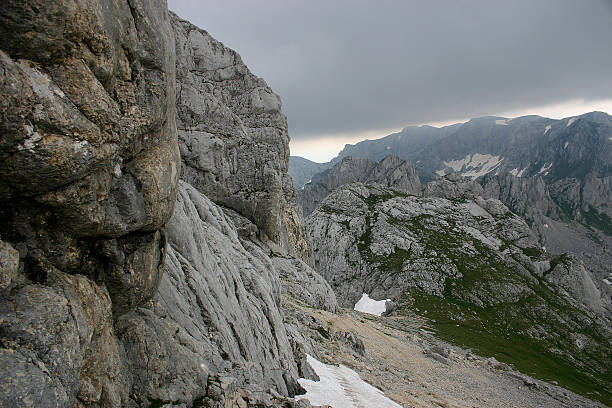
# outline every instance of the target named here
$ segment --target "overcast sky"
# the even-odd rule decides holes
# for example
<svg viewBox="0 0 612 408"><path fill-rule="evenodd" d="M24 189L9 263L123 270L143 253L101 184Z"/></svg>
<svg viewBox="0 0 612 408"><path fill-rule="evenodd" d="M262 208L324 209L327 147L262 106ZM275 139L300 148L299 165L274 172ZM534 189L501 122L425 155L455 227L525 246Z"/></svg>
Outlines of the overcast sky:
<svg viewBox="0 0 612 408"><path fill-rule="evenodd" d="M594 109L612 111L612 0L469 0L426 1L386 0L369 1L353 0L249 0L168 0L169 8L207 31L226 45L238 51L252 71L263 78L282 98L292 140L292 153L322 159L322 149L337 149L327 154L331 158L348 141L382 136L410 124L454 122L472 117L497 114L515 115L540 112L551 117L571 115Z"/></svg>

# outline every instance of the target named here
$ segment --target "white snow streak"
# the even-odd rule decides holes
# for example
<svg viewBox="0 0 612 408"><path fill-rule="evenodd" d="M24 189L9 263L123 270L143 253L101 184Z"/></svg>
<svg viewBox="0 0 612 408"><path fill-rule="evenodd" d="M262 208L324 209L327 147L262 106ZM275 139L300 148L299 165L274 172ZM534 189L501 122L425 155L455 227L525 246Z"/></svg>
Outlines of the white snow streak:
<svg viewBox="0 0 612 408"><path fill-rule="evenodd" d="M377 301L370 298L367 293L363 293L362 298L354 305L354 310L361 312L379 316L386 311L386 303L389 299Z"/></svg>
<svg viewBox="0 0 612 408"><path fill-rule="evenodd" d="M549 132L551 129L551 125L547 125L545 128L544 134L548 134L546 133Z"/></svg>
<svg viewBox="0 0 612 408"><path fill-rule="evenodd" d="M465 177L476 179L496 169L504 159L499 156L494 156L486 154L475 153L473 156L469 154L463 159L448 161L450 162L444 162L444 165L451 168L460 173ZM438 172L442 170L438 170Z"/></svg>
<svg viewBox="0 0 612 408"><path fill-rule="evenodd" d="M487 237L480 231L474 228L467 226L461 226L460 228L466 232L474 238L479 240L484 244L497 250L498 250L503 242L493 237Z"/></svg>
<svg viewBox="0 0 612 408"><path fill-rule="evenodd" d="M567 127L571 126L572 122L573 124L574 122L577 118L572 118L568 120Z"/></svg>
<svg viewBox="0 0 612 408"><path fill-rule="evenodd" d="M543 165L538 173L539 174L545 173L544 174L544 176L548 175L549 171L553 164L553 162L549 163L547 163Z"/></svg>
<svg viewBox="0 0 612 408"><path fill-rule="evenodd" d="M568 146L569 142L565 142L564 147L565 150Z"/></svg>
<svg viewBox="0 0 612 408"><path fill-rule="evenodd" d="M505 120L497 120L495 121L496 125L504 125L504 126L508 125L507 120L508 119L503 119Z"/></svg>
<svg viewBox="0 0 612 408"><path fill-rule="evenodd" d="M491 215L484 209L474 202L472 201L468 201L465 205L472 216L478 217L482 217L491 218Z"/></svg>
<svg viewBox="0 0 612 408"><path fill-rule="evenodd" d="M307 362L314 370L320 378L320 382L301 378L297 380L303 388L307 390L306 394L296 396L296 399L308 399L312 405L330 405L334 408L401 408L401 406L388 398L378 389L362 380L356 372L344 365L336 366L324 364L307 354Z"/></svg>

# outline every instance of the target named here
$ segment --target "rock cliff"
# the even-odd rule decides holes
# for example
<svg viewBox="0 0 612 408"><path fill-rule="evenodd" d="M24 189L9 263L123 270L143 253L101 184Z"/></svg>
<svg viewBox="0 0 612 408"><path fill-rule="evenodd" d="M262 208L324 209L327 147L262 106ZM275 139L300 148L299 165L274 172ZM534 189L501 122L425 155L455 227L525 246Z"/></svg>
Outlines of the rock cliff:
<svg viewBox="0 0 612 408"><path fill-rule="evenodd" d="M50 407L84 405L121 406L129 391L122 367L122 346L114 335L113 321L149 300L156 292L162 275L166 249L164 226L171 216L175 203L180 166L175 121L174 42L165 0L131 4L123 1L45 2L4 1L1 7L1 108L0 169L1 231L5 256L0 313L2 344L0 355L2 369L0 405Z"/></svg>
<svg viewBox="0 0 612 408"><path fill-rule="evenodd" d="M300 390L296 378L304 373L302 339L288 335L281 311L282 281L306 304L334 311L338 306L330 286L308 266L309 247L291 178L287 175L288 133L279 98L261 80L250 73L237 55L204 32L168 13L165 0L150 1L4 2L0 8L1 117L0 158L0 369L0 405L14 407L126 407L159 406L167 403L194 406L297 405L287 398Z"/></svg>
<svg viewBox="0 0 612 408"><path fill-rule="evenodd" d="M235 51L229 49L208 34L190 23L172 15L176 43L177 63L177 123L183 164L181 178L194 186L217 203L235 210L256 224L268 239L308 261L309 249L305 233L300 223L301 213L291 178L287 173L289 157L287 121L281 110L281 99L267 85L264 80L252 74Z"/></svg>

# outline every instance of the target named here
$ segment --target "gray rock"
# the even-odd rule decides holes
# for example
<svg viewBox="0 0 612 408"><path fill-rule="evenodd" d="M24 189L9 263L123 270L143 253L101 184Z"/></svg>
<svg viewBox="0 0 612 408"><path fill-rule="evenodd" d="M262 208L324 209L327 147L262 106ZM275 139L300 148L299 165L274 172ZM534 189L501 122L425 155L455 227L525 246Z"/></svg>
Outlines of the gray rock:
<svg viewBox="0 0 612 408"><path fill-rule="evenodd" d="M287 121L281 110L281 99L267 85L264 80L253 75L243 62L238 54L213 38L206 32L172 14L177 56L177 123L183 167L181 177L217 203L230 208L252 221L267 238L307 261L309 256L309 248L301 222L301 210L297 204L292 180L287 174L289 155Z"/></svg>
<svg viewBox="0 0 612 408"><path fill-rule="evenodd" d="M553 259L553 265L544 274L545 279L564 289L569 295L569 297L581 303L589 309L598 313L603 313L603 305L601 293L591 278L584 265L575 255L564 255Z"/></svg>
<svg viewBox="0 0 612 408"><path fill-rule="evenodd" d="M327 197L316 211L307 218L314 247L313 257L316 270L328 280L334 289L341 305L352 308L364 292L375 298L395 298L408 288L416 286L427 293L441 295L444 291L446 280L460 278L462 274L450 255L441 253L435 247L450 239L463 247L466 254L475 254L486 250L494 253L522 274L534 279L526 269L532 267L530 258L523 259L523 248L537 247L537 240L523 220L511 213L499 201L473 196L472 192L479 184L461 179L455 183L446 179L435 183L437 193L448 192L455 201L437 197L404 196L391 190L357 183L344 186ZM508 296L507 300L531 294L529 288L519 289L509 281L496 288L477 288L469 297L485 303L500 301L499 296ZM423 228L432 229L432 234L428 239L422 232ZM454 237L441 239L440 234L449 234ZM510 244L508 251L502 253L505 243ZM426 192L434 190L426 188Z"/></svg>
<svg viewBox="0 0 612 408"><path fill-rule="evenodd" d="M66 406L89 406L120 407L126 404L127 382L123 374L119 346L114 336L109 294L106 290L82 276L70 275L55 271L48 276L47 285L29 284L16 289L12 302L2 302L0 309L0 329L3 348L0 354L0 364L4 374L0 379L0 405L13 407Z"/></svg>
<svg viewBox="0 0 612 408"><path fill-rule="evenodd" d="M395 156L389 155L377 163L369 159L361 158L345 157L333 167L313 176L311 181L299 190L300 201L305 215L309 215L333 190L345 184L359 182L387 187L404 194L421 195L421 186L419 178L413 165Z"/></svg>
<svg viewBox="0 0 612 408"><path fill-rule="evenodd" d="M159 290L147 308L140 308L121 317L117 323L117 334L125 350L133 382L132 392L150 399L179 400L189 403L201 395L213 376L236 378L236 387L255 390L273 388L283 395L292 395L297 389L297 368L279 310L281 291L280 282L273 262L258 246L246 241L241 242L233 223L220 208L187 183L180 182L179 196L174 214L167 227L169 246L165 272Z"/></svg>
<svg viewBox="0 0 612 408"><path fill-rule="evenodd" d="M298 299L310 306L332 312L337 312L339 308L334 292L326 280L301 260L289 258L273 257L272 262L280 277L282 284L283 292L294 299Z"/></svg>
<svg viewBox="0 0 612 408"><path fill-rule="evenodd" d="M33 1L26 6L12 0L3 4L0 48L2 117L0 151L0 199L3 210L2 222L3 238L19 250L25 274L42 283L51 266L68 273L81 273L108 283L111 296L122 306L113 308L115 313L121 313L151 297L155 290L155 284L164 250L163 234L158 232L169 219L174 205L180 165L175 125L174 46L165 1L157 0L134 5L124 1L85 1L80 3ZM109 240L99 246L97 240Z"/></svg>
<svg viewBox="0 0 612 408"><path fill-rule="evenodd" d="M527 223L496 199L482 197L484 191L479 184L452 173L427 185L424 197L403 195L387 188L357 183L345 185L329 195L307 219L312 240L315 269L331 284L341 305L352 309L364 292L374 299L389 298L400 305L400 317L414 309L436 327L436 320L444 320L445 327L481 327L488 333L515 333L520 339L537 344L572 365L578 371L596 376L602 387L605 382L598 373L609 363L608 348L612 341L608 320L601 313L600 293L579 260L570 256L559 258L546 253ZM576 334L591 333L582 337Z"/></svg>
<svg viewBox="0 0 612 408"><path fill-rule="evenodd" d="M0 240L0 289L11 289L18 277L19 259L19 253L10 244Z"/></svg>

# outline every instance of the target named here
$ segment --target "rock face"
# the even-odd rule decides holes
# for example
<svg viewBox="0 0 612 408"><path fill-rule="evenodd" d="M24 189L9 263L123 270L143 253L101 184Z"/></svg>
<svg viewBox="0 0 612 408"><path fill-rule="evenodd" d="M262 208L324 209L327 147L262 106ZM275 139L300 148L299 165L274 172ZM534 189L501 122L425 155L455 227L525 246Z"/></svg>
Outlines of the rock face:
<svg viewBox="0 0 612 408"><path fill-rule="evenodd" d="M162 279L159 291L146 308L140 308L121 317L117 324L117 334L125 348L134 380L132 392L152 400L184 401L190 403L197 398L214 398L215 389L209 384L216 378L224 378L237 387L256 393L272 388L282 395L294 395L299 389L297 368L280 313L281 287L278 272L266 246L239 238L234 222L216 205L190 185L181 181L176 208L167 230L169 245L165 273ZM313 275L317 275L305 264L293 259L294 265ZM288 273L299 275L289 263Z"/></svg>
<svg viewBox="0 0 612 408"><path fill-rule="evenodd" d="M181 177L216 202L232 209L254 222L269 239L306 260L309 254L305 233L297 221L301 216L291 178L287 174L289 155L287 121L281 110L281 99L267 85L264 80L252 74L235 51L229 49L202 30L172 14L177 56L177 122L183 165Z"/></svg>
<svg viewBox="0 0 612 408"><path fill-rule="evenodd" d="M69 6L63 3L39 2L10 2L3 4L1 53L2 75L1 95L2 137L0 144L0 193L3 237L19 250L24 273L33 279L44 282L46 274L54 268L70 273L80 273L105 282L116 306L114 312L134 307L152 296L159 280L159 265L163 263L165 243L161 229L172 213L180 167L175 126L174 52L171 29L163 0L132 7L126 2L84 2Z"/></svg>
<svg viewBox="0 0 612 408"><path fill-rule="evenodd" d="M309 250L296 193L287 174L288 136L279 98L243 65L239 56L196 28L169 14L164 0L141 3L132 1L32 2L5 2L0 8L1 122L0 133L0 366L0 405L9 407L136 407L169 404L228 406L296 404L286 398L298 392L298 363L306 358L298 341L287 336L281 313L281 282L276 264L291 288L301 285L302 302L333 311L338 307L330 286L305 263L290 256L297 255L308 261ZM184 168L181 172L174 107L179 109ZM197 187L177 182L180 174ZM175 59L175 36L181 51ZM203 192L227 208L214 204ZM181 71L175 83L175 66Z"/></svg>
<svg viewBox="0 0 612 408"><path fill-rule="evenodd" d="M603 306L600 294L579 260L570 256L550 256L540 247L536 236L522 218L514 214L500 201L484 196L484 189L475 182L453 175L426 185L424 197L410 196L379 186L354 183L341 187L328 196L307 219L312 240L315 269L331 283L341 305L352 308L364 292L374 299L390 298L399 305L394 313L405 314L417 313L431 319L431 324L446 339L496 355L504 354L507 362L524 365L526 349L541 350L542 356L534 356L533 364L546 367L548 358L557 359L573 373L563 380L573 381L573 375L607 388L604 366L609 364L609 354L605 351L612 343L608 319L600 313ZM595 331L585 336L585 327Z"/></svg>
<svg viewBox="0 0 612 408"><path fill-rule="evenodd" d="M300 201L305 215L309 214L335 189L345 184L356 182L374 183L406 194L421 195L421 185L415 169L411 163L391 155L378 162L362 158L345 157L332 168L324 171L313 176L311 181L299 190Z"/></svg>
<svg viewBox="0 0 612 408"><path fill-rule="evenodd" d="M118 407L126 404L129 381L122 370L121 347L114 335L113 320L144 303L156 293L163 269L166 241L163 227L170 217L175 203L180 166L175 123L174 46L165 0L133 4L126 1L28 2L9 1L2 3L0 17L0 84L0 163L0 228L2 236L2 292L0 298L0 333L2 337L0 393L1 406L101 406Z"/></svg>
<svg viewBox="0 0 612 408"><path fill-rule="evenodd" d="M607 206L600 203L598 208L583 201L583 192L589 190L582 187L597 185L599 179L588 176L583 183L575 179L563 179L548 187L540 176L530 177L517 177L510 174L488 175L481 181L487 196L499 199L509 206L511 210L526 219L548 252L560 254L570 252L576 255L587 267L588 281L595 284L607 313L612 316L612 287L606 280L610 273L609 266L612 262L612 237L607 231L605 213L596 210Z"/></svg>

